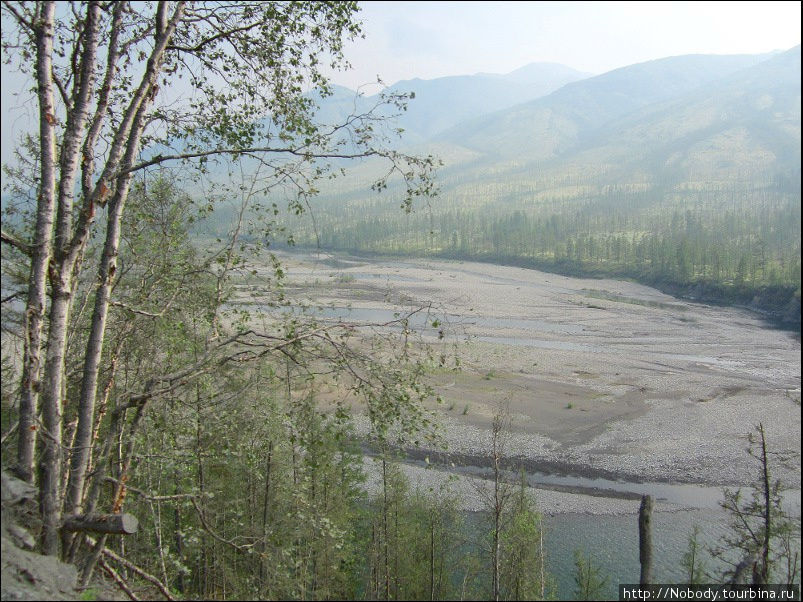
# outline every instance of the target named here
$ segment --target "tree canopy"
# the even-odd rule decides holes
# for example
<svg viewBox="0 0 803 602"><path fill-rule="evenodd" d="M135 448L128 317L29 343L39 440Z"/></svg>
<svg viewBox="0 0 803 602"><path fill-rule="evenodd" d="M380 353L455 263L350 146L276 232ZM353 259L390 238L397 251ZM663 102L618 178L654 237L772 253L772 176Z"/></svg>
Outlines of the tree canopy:
<svg viewBox="0 0 803 602"><path fill-rule="evenodd" d="M405 184L407 206L416 195L432 193L435 159L401 154L390 145L393 130L383 125L388 114L404 108L404 96L390 95L365 113L345 116L339 123L321 124L315 120L316 99L332 93L327 74L348 66L343 54L344 42L361 34L355 2L2 2L4 62L29 78L38 105L38 131L30 132L18 147L18 162L6 169L5 188L11 198L4 209L2 240L20 275L16 295L26 299L20 327L23 345L18 397L19 416L16 473L39 486L43 552L64 555L75 542L71 534L60 533L62 517L94 512L97 499L87 478L104 479L95 455L104 456L103 439L122 435L100 425L112 390L112 426L133 436L148 401L186 386L211 366L261 355L230 348L254 333L243 328L226 333L215 315L223 302L221 276L236 263L233 252L240 225L214 265L183 254L169 239L170 228L187 229L187 202L176 202L176 185L212 172L214 161L226 162L228 173L209 179L223 197L262 199L281 186L294 209L302 210L321 180L342 173L343 161L376 157L386 160L388 169L372 186L381 191L396 176ZM109 331L111 307L158 319L176 299L161 299L168 304L161 313L144 309L146 291L164 293L163 287L144 285L134 307L121 301L125 279L138 271L148 283L156 265L143 266L144 249L121 264L121 242L148 217L143 212L154 192L159 199L152 207L173 214L159 234L184 273L164 272L162 286L185 286L190 273L211 287L206 311L213 316L198 348L180 364L158 361L124 392L114 389L120 348L108 349L110 340L125 342ZM306 337L296 332L279 341L263 337L262 347L288 352L288 345ZM249 182L233 180L231 165L239 162L250 175ZM155 356L164 359L165 349L154 349ZM205 202L217 198L207 191Z"/></svg>

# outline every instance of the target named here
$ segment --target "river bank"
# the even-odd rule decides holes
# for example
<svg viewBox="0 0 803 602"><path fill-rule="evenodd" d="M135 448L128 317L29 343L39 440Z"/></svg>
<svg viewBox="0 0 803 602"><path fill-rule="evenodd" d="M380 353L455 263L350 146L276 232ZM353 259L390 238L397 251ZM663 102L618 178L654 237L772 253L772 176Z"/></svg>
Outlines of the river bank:
<svg viewBox="0 0 803 602"><path fill-rule="evenodd" d="M429 380L444 403L429 405L441 424L441 441L449 453L478 458L487 455L492 417L503 402L513 421L507 453L526 465L590 477L611 477L615 480L735 487L753 482L757 466L746 452L748 434L759 422L764 425L773 454L773 476L800 490L800 340L792 333L766 328L762 320L750 311L689 302L633 282L563 277L521 268L458 261L382 260L345 256L292 254L281 256L286 274L286 295L315 307L320 319L358 324L387 322L400 313L418 308L409 325L446 360L442 368L434 371ZM252 292L250 303L260 302Z"/></svg>
<svg viewBox="0 0 803 602"><path fill-rule="evenodd" d="M545 260L541 261L532 258L514 257L495 257L483 255L462 258L447 253L423 257L420 261L438 261L482 264L522 268L562 276L585 279L618 279L640 283L672 296L695 303L718 305L722 307L747 310L762 320L766 326L790 331L800 335L801 323L801 301L798 290L791 286L772 286L752 287L748 285L725 284L706 280L684 283L654 276L623 271L610 273L583 267L574 262ZM395 261L401 258L406 261L409 255L390 256L386 254L372 254L368 252L358 252L355 256L373 261ZM331 255L350 256L347 251L327 253ZM303 251L312 255L316 253L315 249L300 247Z"/></svg>

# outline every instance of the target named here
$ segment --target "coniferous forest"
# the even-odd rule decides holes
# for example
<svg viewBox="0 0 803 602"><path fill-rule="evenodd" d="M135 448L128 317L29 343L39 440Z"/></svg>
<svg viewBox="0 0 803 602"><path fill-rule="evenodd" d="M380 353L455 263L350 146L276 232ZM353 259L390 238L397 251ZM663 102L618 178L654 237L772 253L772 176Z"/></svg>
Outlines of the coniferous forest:
<svg viewBox="0 0 803 602"><path fill-rule="evenodd" d="M306 221L306 231L294 223L295 241L302 245L319 245L325 249L393 255L415 254L425 256L484 261L535 268L564 274L629 278L706 301L749 304L756 300L756 306L794 323L800 287L800 177L741 184L733 180L707 190L666 190L656 186L581 186L587 190L575 197L557 196L562 188L578 188L570 182L549 182L502 192L506 202L472 207L447 196L432 207L407 215L390 213L378 202L331 204L317 211L315 229Z"/></svg>

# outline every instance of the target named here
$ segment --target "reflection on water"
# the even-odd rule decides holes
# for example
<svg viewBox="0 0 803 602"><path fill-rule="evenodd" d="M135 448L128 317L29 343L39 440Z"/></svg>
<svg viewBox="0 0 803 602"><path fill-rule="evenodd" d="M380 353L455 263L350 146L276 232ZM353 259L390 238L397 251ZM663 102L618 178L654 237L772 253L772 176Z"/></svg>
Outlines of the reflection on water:
<svg viewBox="0 0 803 602"><path fill-rule="evenodd" d="M575 514L545 515L543 519L544 537L545 569L553 598L561 600L575 600L576 582L575 552L580 551L586 557L590 556L593 564L607 581L600 599L618 600L618 584L639 582L640 570L638 540L638 515L632 515L597 515ZM726 567L722 562L712 559L708 550L717 544L728 531L727 516L723 512L708 510L674 511L653 513L653 582L666 583L678 583L689 582L682 565L682 558L688 547L689 538L695 526L701 528L697 539L703 549L700 553L711 581L718 581ZM469 537L481 537L492 530L490 515L484 512L475 512L467 516L466 526Z"/></svg>
<svg viewBox="0 0 803 602"><path fill-rule="evenodd" d="M576 582L575 552L580 551L586 556L590 556L593 564L607 580L601 599L618 600L618 584L638 583L640 573L638 523L638 515L636 511L631 515L598 515L576 514L545 515L543 519L544 533L545 567L549 583L554 587L554 598L561 600L575 600ZM683 555L688 551L689 539L695 526L699 527L698 543L701 547L699 553L708 581L721 582L724 571L730 567L720 560L711 557L710 550L722 544L722 537L729 534L728 515L722 511L697 509L654 513L652 520L653 558L653 583L688 583L688 575L682 564ZM477 534L492 531L488 514L479 511L469 518L467 526ZM799 537L793 544L793 552L801 550Z"/></svg>

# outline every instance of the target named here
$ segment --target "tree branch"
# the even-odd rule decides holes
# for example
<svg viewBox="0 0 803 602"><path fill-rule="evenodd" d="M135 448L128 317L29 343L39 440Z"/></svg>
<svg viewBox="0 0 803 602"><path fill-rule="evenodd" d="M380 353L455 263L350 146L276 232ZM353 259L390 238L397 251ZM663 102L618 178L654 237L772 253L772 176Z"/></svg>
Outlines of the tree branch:
<svg viewBox="0 0 803 602"><path fill-rule="evenodd" d="M184 494L162 495L151 495L144 491L126 484L127 490L136 494L146 501L151 502L172 501L186 499L195 499L200 496L196 494ZM118 485L122 482L120 480L110 476L105 476L104 480Z"/></svg>
<svg viewBox="0 0 803 602"><path fill-rule="evenodd" d="M221 38L227 37L233 34L249 31L260 24L258 21L247 25L229 30L220 31L218 34L209 37L202 40L193 47L189 47L174 45L169 45L166 50L173 50L192 54L201 50L206 45Z"/></svg>
<svg viewBox="0 0 803 602"><path fill-rule="evenodd" d="M30 32L34 32L36 28L33 23L24 17L11 3L6 0L3 0L3 5L14 17L20 24L27 28Z"/></svg>
<svg viewBox="0 0 803 602"><path fill-rule="evenodd" d="M137 602L140 600L132 591L118 573L107 564L105 560L101 559L97 562L101 568L120 588L131 600Z"/></svg>
<svg viewBox="0 0 803 602"><path fill-rule="evenodd" d="M230 546L239 552L244 553L249 553L250 549L258 542L258 539L249 544L241 545L226 539L216 533L207 522L203 513L202 509L198 506L197 502L193 497L192 502L196 510L203 527L215 540Z"/></svg>
<svg viewBox="0 0 803 602"><path fill-rule="evenodd" d="M17 238L3 230L0 230L0 238L3 243L7 243L16 248L23 253L29 256L33 256L33 247L28 244L23 242Z"/></svg>
<svg viewBox="0 0 803 602"><path fill-rule="evenodd" d="M206 157L216 155L235 155L253 153L269 153L294 155L308 159L357 159L380 155L379 151L371 150L360 153L316 153L290 147L253 147L241 149L216 149L191 153L183 153L171 155L159 155L135 165L126 170L121 170L120 175L140 170L155 165L170 161Z"/></svg>
<svg viewBox="0 0 803 602"><path fill-rule="evenodd" d="M163 316L167 308L161 312L157 313L153 313L131 307L128 305L121 302L115 301L110 301L110 305L124 309L133 313L149 317L157 318Z"/></svg>
<svg viewBox="0 0 803 602"><path fill-rule="evenodd" d="M102 554L113 560L156 586L165 597L171 602L175 602L176 598L172 595L166 585L161 582L160 580L107 548L103 548ZM96 543L92 538L86 537L90 544Z"/></svg>

